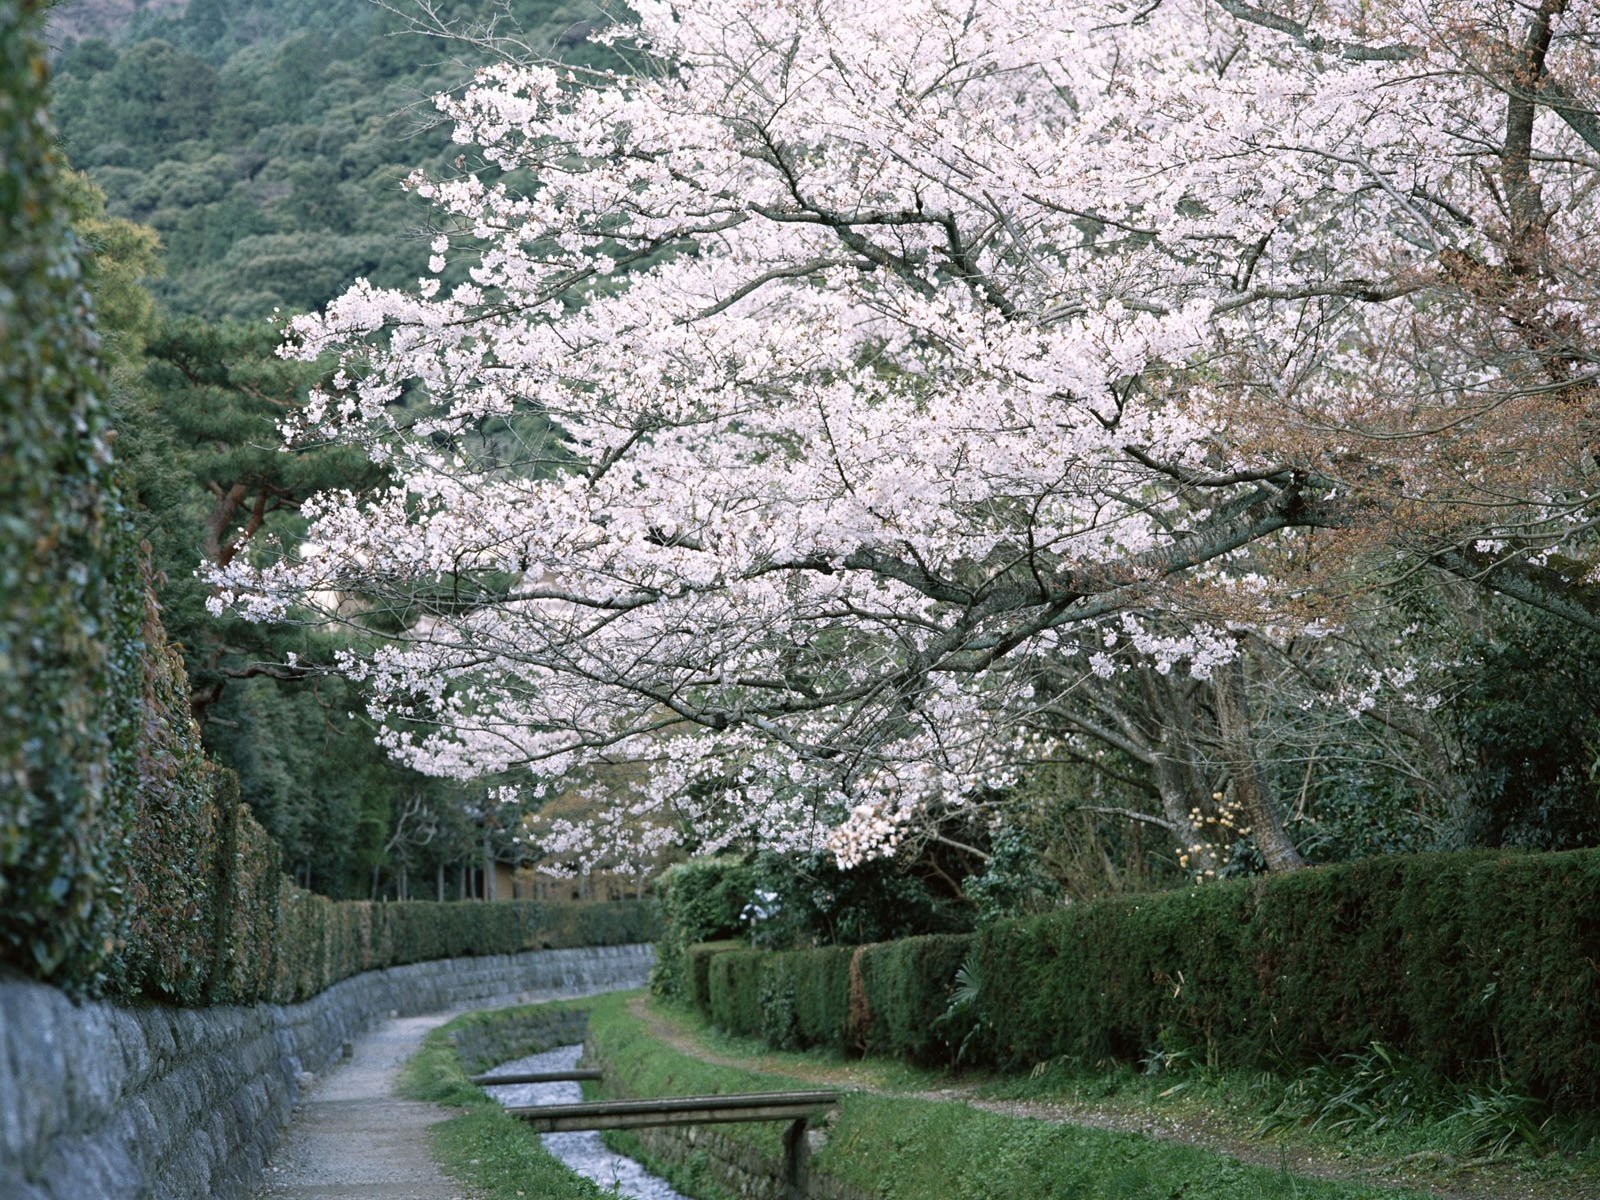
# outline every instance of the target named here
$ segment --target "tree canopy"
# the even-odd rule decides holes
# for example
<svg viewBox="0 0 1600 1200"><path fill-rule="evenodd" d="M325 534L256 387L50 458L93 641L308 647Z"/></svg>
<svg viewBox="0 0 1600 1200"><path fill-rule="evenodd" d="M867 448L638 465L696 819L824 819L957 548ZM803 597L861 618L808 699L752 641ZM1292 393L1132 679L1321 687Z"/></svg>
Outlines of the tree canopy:
<svg viewBox="0 0 1600 1200"><path fill-rule="evenodd" d="M307 540L215 572L222 600L257 618L313 610L332 622L375 608L409 614L406 633L345 663L367 685L393 754L428 773L469 777L529 768L545 778L624 758L654 765L633 813L665 806L700 830L834 852L844 863L891 850L932 811L982 801L1048 748L1046 716L1131 671L1201 682L1213 761L1260 834L1271 816L1240 656L1243 643L1306 644L1361 625L1368 578L1442 569L1590 624L1597 198L1599 34L1587 5L1381 2L1261 8L1231 0L1112 3L915 0L897 5L637 1L637 26L601 34L632 67L602 72L512 53L439 106L483 164L412 175L409 187L436 210L427 279L405 291L362 280L319 314L291 322L296 353L343 364L310 401L296 439L359 446L395 480L379 492L328 491L306 502ZM618 804L603 832L618 837L631 808Z"/></svg>

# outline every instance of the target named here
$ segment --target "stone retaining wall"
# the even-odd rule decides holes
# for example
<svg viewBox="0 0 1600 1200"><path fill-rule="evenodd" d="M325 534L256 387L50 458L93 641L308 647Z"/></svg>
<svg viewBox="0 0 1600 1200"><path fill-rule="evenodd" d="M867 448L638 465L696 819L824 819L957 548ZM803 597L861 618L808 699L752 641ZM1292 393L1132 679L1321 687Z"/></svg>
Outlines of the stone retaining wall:
<svg viewBox="0 0 1600 1200"><path fill-rule="evenodd" d="M713 1181L723 1193L744 1200L790 1200L782 1175L782 1161L780 1157L763 1154L748 1144L727 1136L718 1125L647 1128L632 1131L647 1151L656 1158L687 1167L692 1165ZM872 1200L865 1193L808 1166L803 1175L803 1192L808 1200ZM826 1130L810 1130L807 1136L813 1149L823 1143Z"/></svg>
<svg viewBox="0 0 1600 1200"><path fill-rule="evenodd" d="M642 986L654 957L650 946L643 945L552 950L421 963L357 975L296 1006L122 1009L98 1003L75 1004L55 989L26 980L0 977L0 1196L7 1200L244 1200L260 1185L262 1169L310 1075L333 1065L348 1042L388 1014L410 1015Z"/></svg>

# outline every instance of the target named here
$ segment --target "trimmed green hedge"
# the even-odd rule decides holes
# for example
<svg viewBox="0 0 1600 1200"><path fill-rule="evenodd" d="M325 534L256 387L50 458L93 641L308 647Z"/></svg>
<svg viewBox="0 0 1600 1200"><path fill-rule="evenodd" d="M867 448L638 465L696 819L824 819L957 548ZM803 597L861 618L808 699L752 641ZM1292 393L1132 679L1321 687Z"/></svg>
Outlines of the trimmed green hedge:
<svg viewBox="0 0 1600 1200"><path fill-rule="evenodd" d="M841 1051L849 1049L853 1032L850 1020L850 976L855 948L834 946L805 951L784 952L773 957L773 980L769 989L772 998L767 1007L765 1020L774 1026L792 1031L782 1044L803 1048L820 1046ZM792 1019L782 1013L777 1007L784 1003L792 1005Z"/></svg>
<svg viewBox="0 0 1600 1200"><path fill-rule="evenodd" d="M1066 1056L1130 1058L1163 1040L1185 1042L1226 1065L1296 1068L1381 1042L1444 1076L1465 1081L1503 1080L1564 1106L1600 1107L1600 850L1551 854L1472 854L1389 857L1179 893L1086 905L1050 917L992 928L979 936L978 965L997 1059L1015 1064Z"/></svg>
<svg viewBox="0 0 1600 1200"><path fill-rule="evenodd" d="M928 937L859 948L841 983L838 950L724 954L711 959L704 1013L725 1030L764 1034L779 1045L843 1044L925 1063L948 1062L959 1044L974 1064L1017 1068L1064 1056L1088 1063L1137 1060L1155 1047L1184 1048L1216 1066L1294 1070L1381 1043L1444 1078L1467 1083L1505 1083L1568 1109L1600 1107L1600 850L1547 854L1484 853L1388 857L1161 894L1096 901L1028 920L998 923L970 937ZM951 1012L956 970L965 964L968 1002Z"/></svg>
<svg viewBox="0 0 1600 1200"><path fill-rule="evenodd" d="M46 109L48 70L39 36L41 5L0 0L0 399L0 963L80 994L192 1004L300 1000L357 971L437 957L651 940L658 931L653 906L642 904L339 904L297 889L283 877L273 842L238 803L236 783L206 758L193 719L181 656L168 644L151 584L148 549L138 543L114 479L91 299L83 285Z"/></svg>
<svg viewBox="0 0 1600 1200"><path fill-rule="evenodd" d="M697 1006L716 1026L734 1035L759 1036L778 1048L863 1049L926 1064L950 1063L955 1049L944 1019L954 974L970 950L970 935L929 935L860 947L825 947L776 953L714 944L694 948L690 961L706 964L705 1000L695 993Z"/></svg>
<svg viewBox="0 0 1600 1200"><path fill-rule="evenodd" d="M762 1029L761 994L761 977L763 965L773 956L770 952L741 948L717 955L710 960L708 969L710 1006L709 1015L714 1024L727 1032L749 1036L759 1035Z"/></svg>
<svg viewBox="0 0 1600 1200"><path fill-rule="evenodd" d="M685 973L687 982L687 997L692 1005L702 1012L709 1012L710 1000L710 989L709 974L711 961L720 954L749 948L743 943L731 939L689 946L686 955L687 969Z"/></svg>
<svg viewBox="0 0 1600 1200"><path fill-rule="evenodd" d="M0 0L0 961L40 976L87 985L114 955L122 930L106 889L121 881L132 846L96 836L105 819L123 825L135 796L127 786L139 734L139 630L142 605L134 545L111 474L107 410L95 361L97 344L60 182L62 165L46 115L48 71L41 36L43 6L23 0Z"/></svg>
<svg viewBox="0 0 1600 1200"><path fill-rule="evenodd" d="M887 1054L927 1065L952 1062L954 1049L948 1038L944 1019L956 973L971 949L971 935L930 935L864 947L856 958L854 968L859 976L860 1000L857 1004L857 1036L868 1053Z"/></svg>
<svg viewBox="0 0 1600 1200"><path fill-rule="evenodd" d="M237 1002L266 998L281 1004L307 998L346 977L364 971L439 958L512 953L538 949L647 942L658 932L654 905L647 901L582 902L482 901L379 903L331 900L296 887L280 876L277 929L264 944L230 946L230 956L275 952L275 967L268 992L232 998Z"/></svg>

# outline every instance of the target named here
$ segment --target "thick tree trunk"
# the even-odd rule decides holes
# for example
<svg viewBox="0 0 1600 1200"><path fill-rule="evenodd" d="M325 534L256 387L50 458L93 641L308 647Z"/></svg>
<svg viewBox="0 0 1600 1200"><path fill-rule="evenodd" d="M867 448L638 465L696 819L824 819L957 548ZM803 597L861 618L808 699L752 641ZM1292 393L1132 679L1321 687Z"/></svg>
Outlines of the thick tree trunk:
<svg viewBox="0 0 1600 1200"><path fill-rule="evenodd" d="M1182 864L1195 875L1216 871L1219 865L1208 837L1203 832L1197 815L1206 812L1211 789L1197 758L1193 724L1192 698L1178 695L1171 680L1146 669L1142 674L1141 685L1149 711L1156 718L1158 734L1150 762L1164 817L1171 828Z"/></svg>
<svg viewBox="0 0 1600 1200"><path fill-rule="evenodd" d="M1200 799L1189 785L1191 772L1170 754L1164 744L1156 753L1153 762L1153 772L1164 819L1169 824L1183 867L1196 874L1215 871L1218 865L1208 841L1194 820L1193 813L1200 805Z"/></svg>
<svg viewBox="0 0 1600 1200"><path fill-rule="evenodd" d="M1214 704L1223 758L1231 776L1233 792L1250 823L1251 834L1271 871L1293 870L1307 865L1284 828L1279 806L1261 770L1255 749L1249 714L1242 649L1231 661L1216 668L1212 678Z"/></svg>

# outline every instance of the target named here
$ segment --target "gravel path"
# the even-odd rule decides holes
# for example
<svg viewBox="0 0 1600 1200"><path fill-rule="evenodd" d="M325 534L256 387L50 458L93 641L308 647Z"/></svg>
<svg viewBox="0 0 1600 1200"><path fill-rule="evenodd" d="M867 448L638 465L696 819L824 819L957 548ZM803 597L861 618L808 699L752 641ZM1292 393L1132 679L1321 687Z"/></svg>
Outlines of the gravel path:
<svg viewBox="0 0 1600 1200"><path fill-rule="evenodd" d="M450 1013L387 1020L354 1042L352 1057L311 1084L267 1170L267 1183L257 1200L468 1200L462 1185L444 1175L430 1155L428 1127L455 1114L438 1106L399 1098L394 1091L400 1065L418 1048L425 1033L455 1015Z"/></svg>

